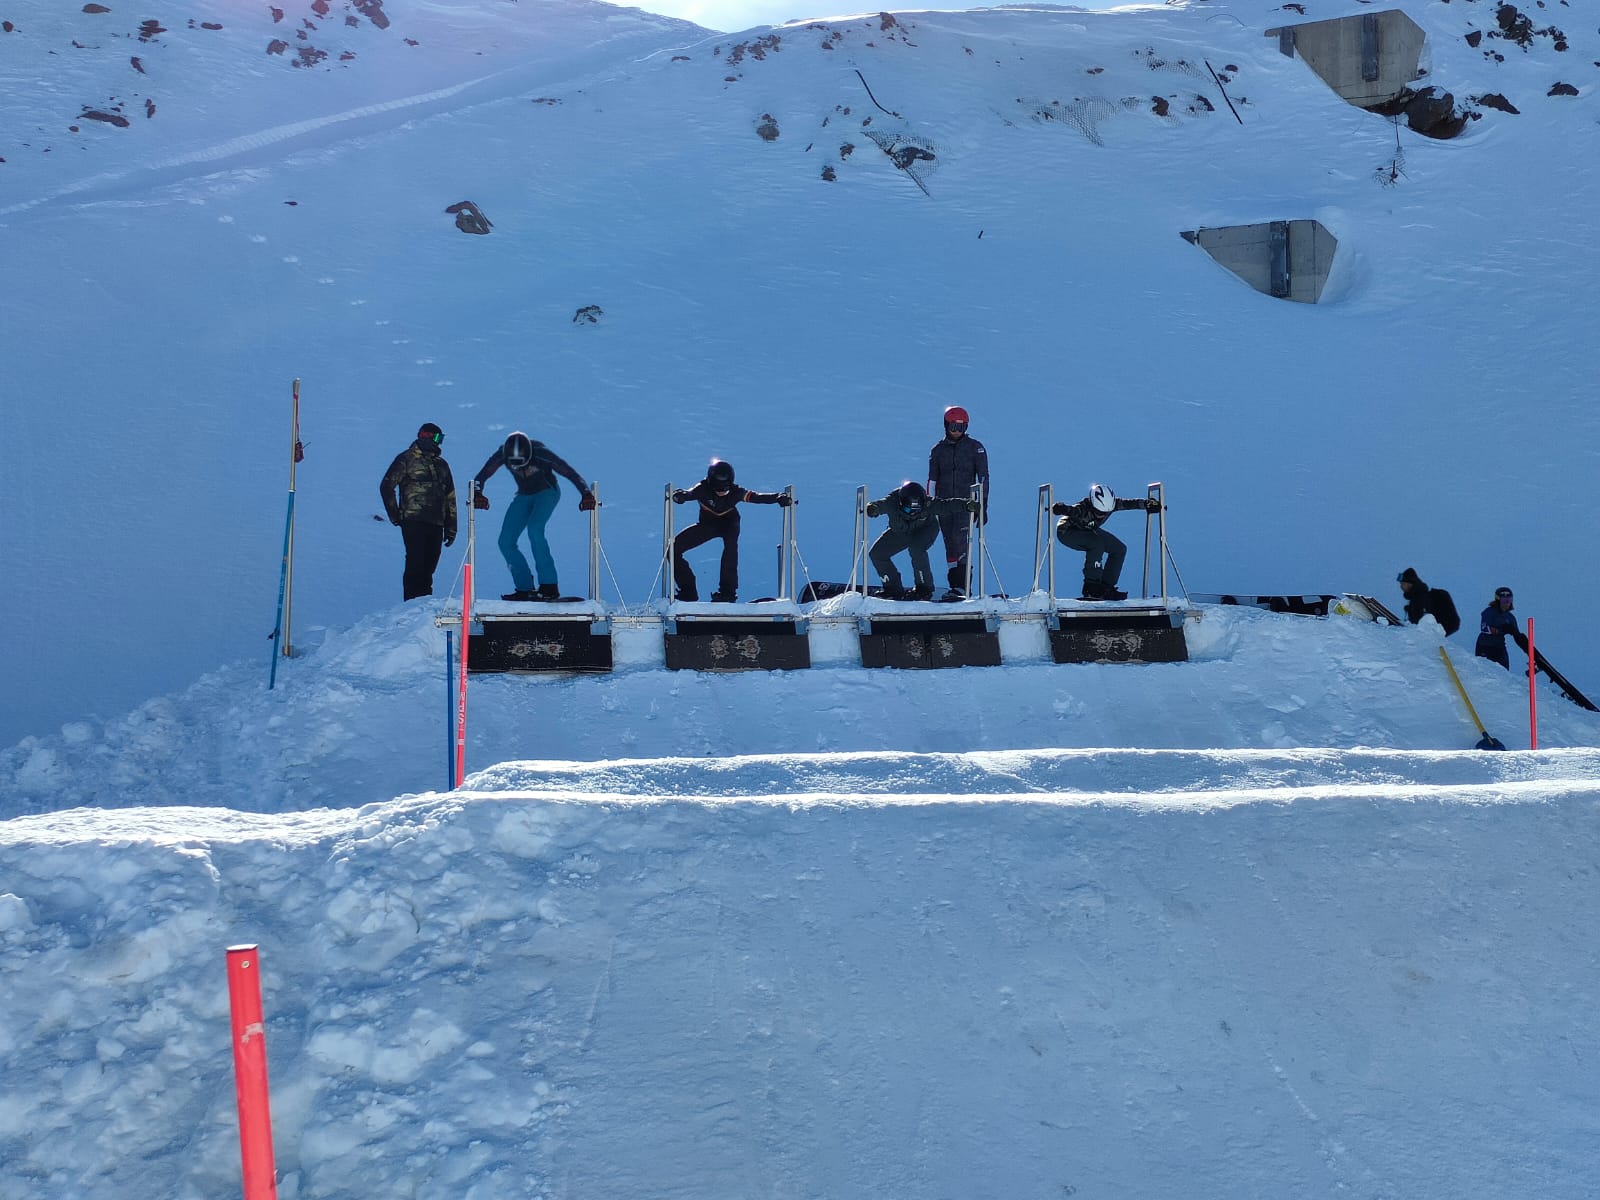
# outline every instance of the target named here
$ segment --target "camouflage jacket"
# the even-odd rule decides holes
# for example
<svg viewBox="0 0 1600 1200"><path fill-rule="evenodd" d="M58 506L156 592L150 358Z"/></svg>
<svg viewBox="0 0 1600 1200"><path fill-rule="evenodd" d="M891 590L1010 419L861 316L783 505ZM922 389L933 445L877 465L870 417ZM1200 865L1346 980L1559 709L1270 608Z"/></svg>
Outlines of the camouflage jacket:
<svg viewBox="0 0 1600 1200"><path fill-rule="evenodd" d="M437 446L419 439L394 459L379 486L386 512L392 522L415 521L441 526L452 539L458 529L455 489L450 468Z"/></svg>

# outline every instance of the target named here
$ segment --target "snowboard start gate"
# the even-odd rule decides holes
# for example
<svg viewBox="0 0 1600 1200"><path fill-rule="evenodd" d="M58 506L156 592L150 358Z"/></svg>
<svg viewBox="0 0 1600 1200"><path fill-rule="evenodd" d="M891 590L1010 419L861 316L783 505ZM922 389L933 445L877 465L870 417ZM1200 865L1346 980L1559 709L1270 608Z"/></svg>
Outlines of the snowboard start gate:
<svg viewBox="0 0 1600 1200"><path fill-rule="evenodd" d="M998 633L984 615L954 614L948 615L865 616L858 621L861 665L865 667L890 667L920 669L968 666L993 666L1002 664Z"/></svg>
<svg viewBox="0 0 1600 1200"><path fill-rule="evenodd" d="M596 608L589 611L481 612L474 616L467 669L473 674L603 673L613 671L616 639L624 638L623 656L636 666L654 663L671 670L722 672L807 669L813 665L812 634L823 636L823 661L832 666L855 659L864 668L926 669L997 666L1006 661L1038 661L1026 637L1018 642L1009 631L1044 626L1051 661L1062 664L1183 662L1188 660L1184 628L1186 609L1156 605L1106 605L1011 612L962 608L946 612L931 603L914 611L846 615L748 612L615 615ZM444 627L459 626L459 617L444 615L438 621ZM855 647L839 638L846 630Z"/></svg>
<svg viewBox="0 0 1600 1200"><path fill-rule="evenodd" d="M470 640L469 673L611 672L614 664L609 620L584 615L520 614L481 614L477 619L482 632L474 631Z"/></svg>
<svg viewBox="0 0 1600 1200"><path fill-rule="evenodd" d="M724 672L754 670L801 670L811 666L810 645L805 621L791 616L696 616L667 619L664 624L665 665L668 669Z"/></svg>
<svg viewBox="0 0 1600 1200"><path fill-rule="evenodd" d="M1187 646L1182 626L1184 614L1162 607L1128 607L1102 610L1058 610L1049 624L1049 638L1053 661L1057 663L1150 663L1187 661Z"/></svg>

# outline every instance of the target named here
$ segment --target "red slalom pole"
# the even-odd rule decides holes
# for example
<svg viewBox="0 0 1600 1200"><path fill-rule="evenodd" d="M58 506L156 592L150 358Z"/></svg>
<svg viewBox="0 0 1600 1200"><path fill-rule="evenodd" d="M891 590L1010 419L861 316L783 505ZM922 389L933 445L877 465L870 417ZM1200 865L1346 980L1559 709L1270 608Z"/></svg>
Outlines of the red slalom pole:
<svg viewBox="0 0 1600 1200"><path fill-rule="evenodd" d="M1527 622L1529 707L1530 715L1530 748L1534 750L1538 748L1537 726L1536 657L1534 638L1534 620L1531 616Z"/></svg>
<svg viewBox="0 0 1600 1200"><path fill-rule="evenodd" d="M462 621L460 640L459 675L456 720L455 786L459 788L464 783L467 708L467 690L472 598L472 564L469 551L469 557L463 568L463 588Z"/></svg>
<svg viewBox="0 0 1600 1200"><path fill-rule="evenodd" d="M244 1200L276 1200L276 1188L258 948L255 944L227 948L227 961L236 1088L240 1133Z"/></svg>

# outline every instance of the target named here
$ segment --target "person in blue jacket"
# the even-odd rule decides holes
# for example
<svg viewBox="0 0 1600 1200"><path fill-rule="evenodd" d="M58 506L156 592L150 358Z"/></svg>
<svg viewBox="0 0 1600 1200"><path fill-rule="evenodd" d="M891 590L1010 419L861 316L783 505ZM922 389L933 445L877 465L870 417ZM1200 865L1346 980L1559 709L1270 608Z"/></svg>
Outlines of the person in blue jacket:
<svg viewBox="0 0 1600 1200"><path fill-rule="evenodd" d="M1480 619L1480 630L1475 647L1475 654L1495 662L1509 670L1509 656L1504 641L1509 635L1526 654L1528 642L1513 611L1514 596L1509 587L1498 587L1493 600L1482 612Z"/></svg>
<svg viewBox="0 0 1600 1200"><path fill-rule="evenodd" d="M491 506L482 491L483 484L503 465L515 479L518 491L506 511L497 545L511 572L515 590L502 597L509 601L553 601L561 597L556 570L544 529L558 502L560 494L556 474L564 476L580 490L579 510L588 511L596 508L596 500L586 481L572 467L542 443L519 431L511 433L475 476L474 507L484 510ZM519 538L526 533L538 575L538 583L519 547Z"/></svg>

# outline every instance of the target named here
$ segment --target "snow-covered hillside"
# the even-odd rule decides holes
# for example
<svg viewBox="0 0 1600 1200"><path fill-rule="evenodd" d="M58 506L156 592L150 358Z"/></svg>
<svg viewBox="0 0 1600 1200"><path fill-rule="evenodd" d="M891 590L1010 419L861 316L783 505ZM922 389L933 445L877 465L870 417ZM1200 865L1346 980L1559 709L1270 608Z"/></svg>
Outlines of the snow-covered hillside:
<svg viewBox="0 0 1600 1200"><path fill-rule="evenodd" d="M1572 23L1523 47L1502 38L1491 3L1406 4L1428 35L1426 77L1459 97L1506 96L1449 143L1397 131L1404 174L1386 187L1397 127L1345 104L1263 33L1299 12L1202 4L1101 14L1048 8L842 19L732 36L582 0L249 6L203 0L88 15L71 6L11 0L0 80L10 98L0 134L0 358L10 455L3 555L14 573L0 650L22 679L7 689L0 740L127 708L264 648L272 622L287 477L289 381L302 378L308 456L297 477L297 627L341 626L398 599L400 544L373 495L384 467L424 419L441 423L457 474L472 473L511 428L541 436L603 488L606 546L624 600L647 598L658 555L660 488L725 455L753 486L797 485L802 554L822 578L846 569L853 490L919 475L945 403L967 404L997 472L991 538L1002 585L1018 591L1029 569L1035 484L1169 484L1174 550L1189 585L1203 591L1365 591L1393 598L1395 572L1411 564L1472 613L1509 582L1555 660L1579 681L1600 679L1586 601L1600 586L1586 538L1595 428L1590 267L1597 260L1595 30ZM1306 216L1323 220L1342 247L1322 305L1271 303L1177 236L1198 226ZM578 579L581 527L566 507L551 526L566 579ZM870 139L888 132L929 147L916 182ZM444 208L469 199L494 223L486 238L460 233ZM1225 75L1242 124L1224 106L1206 64ZM127 129L81 117L122 107ZM1361 9L1306 5L1309 20Z"/></svg>
<svg viewBox="0 0 1600 1200"><path fill-rule="evenodd" d="M1592 694L1600 679L1587 602L1600 588L1590 538L1600 34L1563 3L1539 10L1523 46L1503 4L1400 0L1427 33L1426 74L1476 114L1458 139L1433 142L1341 102L1264 30L1367 10L1356 3L870 14L728 35L586 0L147 0L139 7L0 0L0 408L6 433L0 705L0 1197L28 1200L216 1197L239 1191L223 948L260 943L282 1198L484 1200L1197 1196L1589 1197L1599 1144L1593 1023L1600 721L1539 684L1539 752L1530 752L1526 681L1470 654L1476 611L1507 582L1550 656ZM1482 721L1512 752L1487 754L1439 659L1440 630L1196 604L1183 617L1189 663L1061 666L1015 635L999 668L866 671L843 649L804 671L718 675L663 670L653 610L664 482L689 483L717 453L756 488L794 483L805 575L846 575L854 488L920 477L945 403L967 405L996 470L989 541L1002 592L1029 591L1036 484L1167 485L1174 562L1195 592L1370 592L1393 602L1402 566L1453 592L1467 626L1447 643ZM374 495L382 469L428 419L463 481L515 427L545 439L601 487L607 605L626 615L609 675L473 678L465 788L448 792L444 634L464 545L440 566L436 599L399 605L401 544ZM1311 216L1338 236L1341 253L1320 305L1269 300L1177 236L1196 227ZM303 380L293 656L266 690L295 378ZM771 509L746 516L744 594L773 591ZM584 532L569 490L550 528L566 590L581 590ZM480 592L506 590L492 535L510 486L497 476L477 544ZM462 233L444 209L469 199L492 221L488 237ZM903 169L873 139L926 151ZM1112 519L1138 559L1136 517Z"/></svg>
<svg viewBox="0 0 1600 1200"><path fill-rule="evenodd" d="M274 817L204 808L89 810L0 823L0 960L8 1016L0 1032L0 1182L8 1198L158 1196L179 1200L238 1193L222 946L261 941L282 1197L650 1197L1455 1196L1470 1193L1576 1200L1591 1193L1599 1093L1591 1008L1600 973L1589 932L1600 915L1594 857L1600 765L1593 751L1493 755L1057 751L945 756L879 754L762 760L499 767L452 795Z"/></svg>

